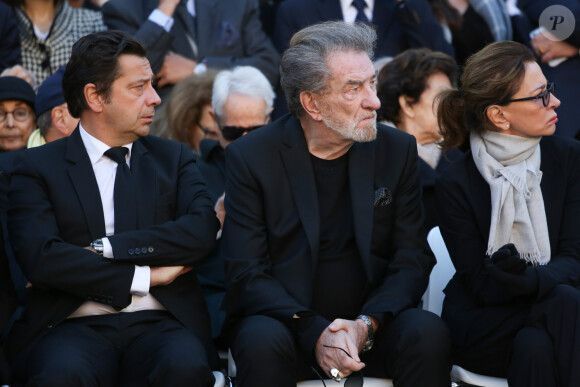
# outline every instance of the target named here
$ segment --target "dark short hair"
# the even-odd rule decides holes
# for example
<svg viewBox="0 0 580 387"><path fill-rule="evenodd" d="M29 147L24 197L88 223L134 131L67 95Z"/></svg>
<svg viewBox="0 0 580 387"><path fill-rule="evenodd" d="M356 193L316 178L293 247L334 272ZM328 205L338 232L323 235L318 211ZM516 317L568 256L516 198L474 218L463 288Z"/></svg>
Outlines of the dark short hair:
<svg viewBox="0 0 580 387"><path fill-rule="evenodd" d="M442 73L448 77L452 85L456 86L457 68L455 60L447 54L424 48L406 50L395 57L380 70L378 77L377 95L381 103L381 107L378 112L378 119L382 121L386 120L396 124L400 124L400 111L399 96L404 95L411 105L417 103L425 90L428 78L436 74Z"/></svg>
<svg viewBox="0 0 580 387"><path fill-rule="evenodd" d="M94 84L98 93L104 96L107 101L110 97L112 83L120 76L118 58L122 55L133 55L141 57L146 57L146 48L136 39L123 31L103 31L90 34L81 38L73 45L70 59L67 64L63 79L63 93L70 112L73 117L79 118L82 111L89 108L84 95L84 87L88 84Z"/></svg>

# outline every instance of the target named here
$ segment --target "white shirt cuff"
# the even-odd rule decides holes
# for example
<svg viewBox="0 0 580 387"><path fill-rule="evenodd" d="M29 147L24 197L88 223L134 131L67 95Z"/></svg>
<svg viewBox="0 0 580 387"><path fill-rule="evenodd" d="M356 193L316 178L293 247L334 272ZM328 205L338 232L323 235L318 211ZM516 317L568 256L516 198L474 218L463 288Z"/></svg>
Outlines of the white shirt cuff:
<svg viewBox="0 0 580 387"><path fill-rule="evenodd" d="M103 248L103 257L111 259L115 257L114 256L112 246L109 240L105 237L106 238L102 238Z"/></svg>
<svg viewBox="0 0 580 387"><path fill-rule="evenodd" d="M150 266L135 266L135 270L133 280L131 286L130 293L134 295L141 296L145 296L149 293L150 279Z"/></svg>
<svg viewBox="0 0 580 387"><path fill-rule="evenodd" d="M168 16L162 12L158 9L156 9L152 11L153 12L149 15L148 20L149 20L165 29L167 33L169 33L174 23L174 19Z"/></svg>

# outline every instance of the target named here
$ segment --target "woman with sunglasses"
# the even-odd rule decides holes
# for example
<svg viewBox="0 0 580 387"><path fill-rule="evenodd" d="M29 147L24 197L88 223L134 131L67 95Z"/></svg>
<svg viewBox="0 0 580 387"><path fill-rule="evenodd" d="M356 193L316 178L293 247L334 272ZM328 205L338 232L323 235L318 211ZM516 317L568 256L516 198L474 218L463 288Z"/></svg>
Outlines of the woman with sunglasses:
<svg viewBox="0 0 580 387"><path fill-rule="evenodd" d="M530 51L519 43L505 41L491 44L472 56L467 62L461 81L462 89L442 92L437 115L447 147L458 146L467 137L472 150L449 168L438 181L436 187L441 231L457 272L447 286L442 316L451 329L454 362L470 371L491 376L507 377L510 386L521 387L580 386L580 291L580 167L580 143L574 140L553 136L558 118L555 110L561 103L554 95L554 85L547 81Z"/></svg>

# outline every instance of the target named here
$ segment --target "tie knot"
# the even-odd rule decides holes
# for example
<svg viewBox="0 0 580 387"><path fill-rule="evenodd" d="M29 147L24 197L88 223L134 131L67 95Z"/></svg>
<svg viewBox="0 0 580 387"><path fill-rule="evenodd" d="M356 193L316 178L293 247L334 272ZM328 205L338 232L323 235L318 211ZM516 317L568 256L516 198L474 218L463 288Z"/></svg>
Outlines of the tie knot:
<svg viewBox="0 0 580 387"><path fill-rule="evenodd" d="M104 154L106 156L114 161L118 164L126 164L126 156L128 152L128 149L124 147L118 146L120 147L113 147L107 150Z"/></svg>
<svg viewBox="0 0 580 387"><path fill-rule="evenodd" d="M359 12L363 12L367 5L365 0L353 0L352 3L352 4Z"/></svg>

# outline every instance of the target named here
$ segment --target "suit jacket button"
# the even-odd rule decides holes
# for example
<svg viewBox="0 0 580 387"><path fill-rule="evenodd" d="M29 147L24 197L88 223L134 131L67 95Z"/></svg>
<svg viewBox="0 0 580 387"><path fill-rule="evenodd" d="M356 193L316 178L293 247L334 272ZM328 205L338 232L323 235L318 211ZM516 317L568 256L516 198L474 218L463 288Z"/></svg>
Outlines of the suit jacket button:
<svg viewBox="0 0 580 387"><path fill-rule="evenodd" d="M146 252L147 254L148 250L146 247L142 247L141 249L141 253L145 254Z"/></svg>
<svg viewBox="0 0 580 387"><path fill-rule="evenodd" d="M141 253L141 249L140 248L136 248L134 251L136 255L139 255Z"/></svg>
<svg viewBox="0 0 580 387"><path fill-rule="evenodd" d="M129 255L133 255L134 253L134 249L129 249L128 252Z"/></svg>
<svg viewBox="0 0 580 387"><path fill-rule="evenodd" d="M53 325L51 324L47 326L47 329L52 329L53 327Z"/></svg>
<svg viewBox="0 0 580 387"><path fill-rule="evenodd" d="M150 253L153 253L154 251L154 249L151 245L148 249L149 254Z"/></svg>

